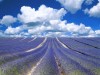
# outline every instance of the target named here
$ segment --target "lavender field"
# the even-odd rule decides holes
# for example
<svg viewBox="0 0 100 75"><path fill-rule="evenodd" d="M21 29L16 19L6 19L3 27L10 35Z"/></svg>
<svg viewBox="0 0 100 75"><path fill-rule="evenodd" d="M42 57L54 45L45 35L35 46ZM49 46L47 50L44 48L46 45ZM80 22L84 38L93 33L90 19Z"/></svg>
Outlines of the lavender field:
<svg viewBox="0 0 100 75"><path fill-rule="evenodd" d="M66 38L62 37L56 38L47 37L39 38L33 37L35 38L0 38L0 75L100 75L100 38Z"/></svg>

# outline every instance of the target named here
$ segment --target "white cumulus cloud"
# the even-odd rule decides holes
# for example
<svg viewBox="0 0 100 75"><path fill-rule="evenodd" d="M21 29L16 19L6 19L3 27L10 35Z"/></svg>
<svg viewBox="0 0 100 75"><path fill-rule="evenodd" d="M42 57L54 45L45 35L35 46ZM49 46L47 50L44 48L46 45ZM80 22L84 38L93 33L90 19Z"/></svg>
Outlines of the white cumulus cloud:
<svg viewBox="0 0 100 75"><path fill-rule="evenodd" d="M62 7L60 10L54 9L50 7L46 7L45 5L41 5L38 10L35 10L35 9L28 6L25 6L21 7L21 14L18 14L18 18L21 22L25 23L32 22L46 22L50 20L61 19L66 13L66 12Z"/></svg>
<svg viewBox="0 0 100 75"><path fill-rule="evenodd" d="M89 9L85 9L84 11L85 13L91 15L89 16L100 18L100 0L99 3L91 8Z"/></svg>
<svg viewBox="0 0 100 75"><path fill-rule="evenodd" d="M93 31L91 27L88 27L83 24L78 25L74 23L67 23L67 21L55 20L50 20L50 22L48 26L46 25L37 26L37 27L29 29L28 32L29 34L37 36L39 35L40 37L40 35L43 36L69 36L70 33L70 36L85 36L94 37L95 36L95 32Z"/></svg>
<svg viewBox="0 0 100 75"><path fill-rule="evenodd" d="M85 1L83 0L55 0L58 1L60 3L61 3L62 6L64 6L64 8L68 10L68 11L72 13L76 13L77 11L81 9L82 3Z"/></svg>
<svg viewBox="0 0 100 75"><path fill-rule="evenodd" d="M5 34L12 34L10 35L15 34L16 34L20 33L23 29L22 26L16 27L17 28L13 28L10 26L5 30Z"/></svg>
<svg viewBox="0 0 100 75"><path fill-rule="evenodd" d="M95 33L100 36L100 30L96 30Z"/></svg>
<svg viewBox="0 0 100 75"><path fill-rule="evenodd" d="M60 9L55 9L50 7L44 6L46 5L41 5L37 10L34 8L32 8L28 6L22 6L21 8L21 12L22 13L18 14L18 20L23 24L17 27L13 27L9 26L8 27L4 32L4 34L8 36L9 35L11 37L32 37L36 36L40 37L41 35L41 37L46 36L57 37L55 36L63 37L67 37L71 36L78 37L89 37L100 36L100 31L98 30L94 30L90 27L89 27L84 24L80 23L81 24L70 23L66 20L63 20L64 15L68 12L62 8ZM7 16L7 15L3 17L0 22L3 24L8 25L12 24L12 23L16 22L16 18L15 18L11 16ZM0 32L0 35L2 35L3 31L1 34ZM88 10L87 8L86 13Z"/></svg>
<svg viewBox="0 0 100 75"><path fill-rule="evenodd" d="M4 17L0 20L0 24L3 24L8 26L14 23L14 21L15 23L17 19L10 15L7 15L3 16Z"/></svg>

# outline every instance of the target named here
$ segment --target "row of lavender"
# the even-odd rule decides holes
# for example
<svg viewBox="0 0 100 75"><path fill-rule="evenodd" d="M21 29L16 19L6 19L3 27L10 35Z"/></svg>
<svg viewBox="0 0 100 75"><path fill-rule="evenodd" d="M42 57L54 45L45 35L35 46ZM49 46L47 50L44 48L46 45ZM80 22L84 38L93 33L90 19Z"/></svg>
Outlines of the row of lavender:
<svg viewBox="0 0 100 75"><path fill-rule="evenodd" d="M1 52L5 53L1 55L0 56L0 75L24 75L30 71L30 70L32 67L32 66L36 65L36 64L41 58L44 54L46 50L47 47L45 46L43 46L37 49L38 50L29 51L31 52L26 52L26 50L30 50L29 49L37 47L42 41L43 43L44 38L37 38L34 40L33 40L34 38L29 38L23 39L25 38L21 38L13 39L10 38L2 40L2 42L0 43L5 44L3 43L7 44L10 42L11 43L14 43L9 45L10 46L16 46L12 48L16 50L11 50L9 46L8 48L10 49L8 51L6 50L7 48L5 50L1 50ZM16 47L20 47L22 48L17 51ZM6 41L10 41L8 42L6 43L5 42ZM45 43L47 43L46 41ZM31 45L33 46L30 46ZM11 51L13 52L10 52Z"/></svg>
<svg viewBox="0 0 100 75"><path fill-rule="evenodd" d="M66 57L65 59L65 61L66 59L65 64L69 64L66 66L64 66L65 73L67 73L64 75L68 75L66 74L71 75L100 75L100 51L99 46L100 48L100 42L99 40L100 38L59 38L59 40L68 48L66 48L59 46L60 51L59 56L62 52L63 53L62 56ZM68 74L67 70L68 71L69 70L71 72L68 72L72 74ZM69 69L68 67L69 65Z"/></svg>
<svg viewBox="0 0 100 75"><path fill-rule="evenodd" d="M35 50L28 52L24 52L27 50L20 50L17 52L12 53L6 52L6 54L0 56L0 64L1 62L0 69L0 75L100 75L100 60L99 56L100 54L99 43L98 38L94 40L94 39L90 38L92 39L84 38L85 39L74 38L58 38L58 40L55 38L47 38L46 42L40 47ZM38 38L34 40L33 43L30 44L34 45L36 43L40 44L41 42L36 42L37 39L41 39L41 38ZM30 45L28 41L31 39L28 39L30 38L26 39L28 43L27 45ZM18 39L12 39L16 41ZM42 38L42 40L43 41L44 38ZM91 40L91 43L87 43L90 42ZM24 41L26 40L21 40ZM97 44L99 45L94 45ZM32 46L35 47L37 46ZM60 43L61 42L63 43Z"/></svg>
<svg viewBox="0 0 100 75"><path fill-rule="evenodd" d="M24 51L34 48L40 44L44 39L45 38L1 38L0 41L0 54L4 53L2 52L7 53L13 53L16 52L14 53L21 51L19 52Z"/></svg>

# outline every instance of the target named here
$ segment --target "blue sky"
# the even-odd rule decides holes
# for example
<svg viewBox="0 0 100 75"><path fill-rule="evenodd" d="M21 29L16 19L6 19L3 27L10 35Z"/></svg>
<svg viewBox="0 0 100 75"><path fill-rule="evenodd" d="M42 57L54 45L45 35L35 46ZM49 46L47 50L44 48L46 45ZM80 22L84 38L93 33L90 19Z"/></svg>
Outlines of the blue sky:
<svg viewBox="0 0 100 75"><path fill-rule="evenodd" d="M69 36L76 37L99 37L100 35L100 0L0 0L0 36L3 37L29 37L40 36L51 36L71 37Z"/></svg>

